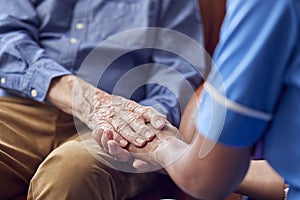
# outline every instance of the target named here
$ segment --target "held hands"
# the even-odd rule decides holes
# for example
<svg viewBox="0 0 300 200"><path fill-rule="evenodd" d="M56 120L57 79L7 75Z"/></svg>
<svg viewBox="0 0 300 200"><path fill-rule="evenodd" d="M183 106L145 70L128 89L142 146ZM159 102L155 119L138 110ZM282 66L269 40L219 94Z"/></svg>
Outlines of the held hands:
<svg viewBox="0 0 300 200"><path fill-rule="evenodd" d="M127 150L120 148L125 147L130 143L129 147L133 152L140 149L134 149L134 145L141 147L148 141L150 141L156 134L158 135L157 131L163 128L166 122L166 117L158 112L154 109L149 107L144 107L133 101L128 100L119 96L114 96L102 91L90 84L73 75L65 75L52 80L47 96L48 100L59 109L77 118L89 127L93 132L94 138L103 146L105 150L109 151L121 161L126 161L133 158ZM148 164L140 160L135 160L135 164L138 166L148 166ZM149 145L147 149L151 146Z"/></svg>
<svg viewBox="0 0 300 200"><path fill-rule="evenodd" d="M97 102L94 107L94 112L92 112L91 118L97 121L96 123L98 128L94 129L94 135L97 130L100 134L104 130L110 130L113 134L114 139L121 142L120 144L124 146L125 142L122 138L120 141L120 136L136 146L143 146L147 141L151 141L153 138L155 133L145 123L150 123L156 129L160 129L164 127L165 120L165 116L159 113L151 107L145 107L140 105L133 101L124 98L119 96L111 95L105 95L104 98L102 94L99 98L96 93Z"/></svg>
<svg viewBox="0 0 300 200"><path fill-rule="evenodd" d="M104 137L98 137L104 133L110 132L112 138L119 143L121 147L126 147L129 142L134 145L141 147L148 141L152 140L155 135L154 129L161 129L165 126L166 117L150 107L142 106L135 102L116 95L111 95L102 91L79 79L74 83L73 104L75 114L82 121L93 131L93 135L97 135L98 139L100 138L102 144L105 150L107 150L107 139ZM152 129L145 124L148 123L154 128Z"/></svg>
<svg viewBox="0 0 300 200"><path fill-rule="evenodd" d="M93 134L94 138L98 141L99 145L106 146L107 151L117 160L121 162L127 162L132 161L132 158L135 158L132 164L134 168L135 168L139 171L144 171L161 169L163 164L158 155L168 147L174 140L178 140L180 135L178 129L174 128L167 120L163 129L159 130L155 128L150 124L147 124L147 127L151 129L155 134L155 136L151 142L147 142L145 146L141 148L136 146L130 143L126 148L122 148L113 138L113 133L110 131L105 131L101 134L98 132Z"/></svg>

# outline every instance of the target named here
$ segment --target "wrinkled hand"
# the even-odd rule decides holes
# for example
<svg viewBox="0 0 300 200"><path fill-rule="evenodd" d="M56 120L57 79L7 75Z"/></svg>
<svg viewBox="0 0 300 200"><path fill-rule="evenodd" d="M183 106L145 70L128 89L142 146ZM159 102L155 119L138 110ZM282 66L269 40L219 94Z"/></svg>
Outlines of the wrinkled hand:
<svg viewBox="0 0 300 200"><path fill-rule="evenodd" d="M114 127L109 129L113 134L113 139L119 140L120 135L124 138L129 142L137 146L143 146L147 141L151 141L155 134L150 128L146 126L146 123L150 123L155 129L159 129L163 128L165 120L165 116L159 113L151 107L145 107L140 105L133 101L124 98L119 96L112 96L110 95L108 99L103 98L99 99L99 104L95 108L95 110L93 118L97 120L100 126L108 122ZM119 144L125 144L124 140L120 141L124 141Z"/></svg>
<svg viewBox="0 0 300 200"><path fill-rule="evenodd" d="M119 161L122 162L126 162L131 161L134 156L135 159L133 163L133 167L140 171L145 171L153 169L157 169L161 168L156 156L156 153L164 148L166 148L168 144L170 144L174 138L179 138L180 136L179 131L168 122L166 121L163 129L159 130L155 128L150 124L147 124L147 127L151 129L155 134L155 136L152 141L147 143L144 147L141 148L134 145L130 144L125 148L123 148L113 139L113 135L111 131L104 131L100 134L99 132L93 134L94 138L101 144L106 143L105 147L109 153Z"/></svg>
<svg viewBox="0 0 300 200"><path fill-rule="evenodd" d="M158 112L154 108L142 106L135 102L116 95L110 95L99 90L96 90L95 94L92 98L93 98L93 104L91 108L88 112L88 125L94 132L98 130L101 134L104 130L108 131L109 130L113 133L113 137L123 147L127 145L127 141L137 146L143 146L148 141L152 140L155 134L150 128L146 126L146 123L150 123L155 129L160 129L164 127L166 117ZM103 141L102 143L104 144L107 142Z"/></svg>

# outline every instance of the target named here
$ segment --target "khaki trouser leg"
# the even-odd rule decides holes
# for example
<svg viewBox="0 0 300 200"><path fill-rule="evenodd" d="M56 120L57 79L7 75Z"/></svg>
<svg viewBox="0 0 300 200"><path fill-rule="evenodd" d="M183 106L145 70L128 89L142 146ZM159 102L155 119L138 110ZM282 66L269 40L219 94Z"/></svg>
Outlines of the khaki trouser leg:
<svg viewBox="0 0 300 200"><path fill-rule="evenodd" d="M70 140L53 151L40 166L31 182L28 199L69 199L74 200L91 199L103 199L107 200L120 199L126 199L134 196L144 191L147 187L149 188L151 184L150 183L158 176L152 173L144 174L134 174L121 172L108 167L96 159L87 151L82 143L78 140Z"/></svg>
<svg viewBox="0 0 300 200"><path fill-rule="evenodd" d="M38 166L49 153L55 144L56 137L55 133L58 111L50 106L41 104L28 100L13 98L0 97L0 178L0 199L8 199L18 194L27 192L28 185L30 180Z"/></svg>
<svg viewBox="0 0 300 200"><path fill-rule="evenodd" d="M155 173L139 174L126 173L111 169L97 160L85 149L76 132L72 117L61 112L51 106L37 103L29 100L13 98L6 98L0 97L0 199L8 199L19 194L26 193L30 181L30 188L28 194L28 199L121 199L130 198L142 192L153 184L158 177ZM109 157L104 151L97 151L101 157Z"/></svg>

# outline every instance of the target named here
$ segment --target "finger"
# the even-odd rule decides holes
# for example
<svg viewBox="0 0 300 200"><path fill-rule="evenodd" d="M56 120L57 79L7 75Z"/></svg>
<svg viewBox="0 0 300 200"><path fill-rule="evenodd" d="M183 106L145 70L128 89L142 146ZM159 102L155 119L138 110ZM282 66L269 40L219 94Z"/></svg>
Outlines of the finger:
<svg viewBox="0 0 300 200"><path fill-rule="evenodd" d="M114 136L113 132L111 130L107 129L106 131L105 129L103 133L107 140L113 140Z"/></svg>
<svg viewBox="0 0 300 200"><path fill-rule="evenodd" d="M114 140L123 148L124 148L128 145L128 141L123 138L120 134L113 130L114 131L110 131L104 132L105 135L108 140Z"/></svg>
<svg viewBox="0 0 300 200"><path fill-rule="evenodd" d="M95 129L92 133L92 137L96 140L98 144L102 146L101 144L101 140L103 133L103 129L99 128L101 129Z"/></svg>
<svg viewBox="0 0 300 200"><path fill-rule="evenodd" d="M128 141L118 134L116 136L115 134L114 140L118 142L119 145L123 148L128 147L126 146L130 143Z"/></svg>
<svg viewBox="0 0 300 200"><path fill-rule="evenodd" d="M118 161L123 162L127 162L131 159L131 155L128 151L124 149L120 146L119 145L116 141L112 140L109 140L108 143L108 151L110 154L111 155Z"/></svg>
<svg viewBox="0 0 300 200"><path fill-rule="evenodd" d="M106 121L102 120L100 121L96 124L96 128L93 130L92 135L96 138L97 138L98 141L101 141L102 133L103 135L104 130L113 130L113 128L111 124Z"/></svg>
<svg viewBox="0 0 300 200"><path fill-rule="evenodd" d="M103 131L103 136L101 137L106 137L101 140L102 144L102 146L106 148L105 150L107 151L108 146L108 142L111 140L113 140L117 142L122 148L125 148L128 144L128 142L121 136L116 131L109 129Z"/></svg>
<svg viewBox="0 0 300 200"><path fill-rule="evenodd" d="M127 123L132 129L132 130L141 136L148 141L150 141L154 138L155 134L156 133L152 132L150 128L146 126L144 119L140 117L137 113L135 113L128 111L122 111L120 117L123 121Z"/></svg>
<svg viewBox="0 0 300 200"><path fill-rule="evenodd" d="M105 151L107 151L107 142L108 140L106 136L105 135L109 136L108 135L113 131L113 128L111 124L106 122L107 121L102 121L97 124L97 128L95 132L94 130L92 136L97 140L99 145L102 146Z"/></svg>
<svg viewBox="0 0 300 200"><path fill-rule="evenodd" d="M97 125L102 127L100 128L103 130L109 130L111 131L106 133L108 134L106 136L108 140L113 140L117 141L124 149L128 144L128 141L121 136L118 132L116 132L114 128L111 124L104 121L102 122L100 122L102 123ZM101 143L101 140L97 140L100 141Z"/></svg>
<svg viewBox="0 0 300 200"><path fill-rule="evenodd" d="M101 139L101 145L105 151L108 151L108 145L107 144L109 140L108 140L106 136L102 136Z"/></svg>
<svg viewBox="0 0 300 200"><path fill-rule="evenodd" d="M143 107L141 106L134 110L143 117L146 122L150 122L153 127L157 129L162 129L164 127L166 119L166 116L160 113L153 108L151 107Z"/></svg>
<svg viewBox="0 0 300 200"><path fill-rule="evenodd" d="M166 119L165 123L166 123L163 129L161 130L156 131L156 135L158 138L162 138L166 136L165 135L173 136L178 138L182 138L181 137L179 130L175 127L169 122ZM154 127L150 124L146 124L151 128L152 128Z"/></svg>
<svg viewBox="0 0 300 200"><path fill-rule="evenodd" d="M135 159L133 163L133 166L136 170L140 172L144 172L148 170L149 170L150 166L147 162L142 160L136 159Z"/></svg>
<svg viewBox="0 0 300 200"><path fill-rule="evenodd" d="M145 145L147 141L146 140L131 129L126 122L118 118L113 118L112 121L112 125L113 125L115 130L124 138L128 141L136 146L141 147Z"/></svg>

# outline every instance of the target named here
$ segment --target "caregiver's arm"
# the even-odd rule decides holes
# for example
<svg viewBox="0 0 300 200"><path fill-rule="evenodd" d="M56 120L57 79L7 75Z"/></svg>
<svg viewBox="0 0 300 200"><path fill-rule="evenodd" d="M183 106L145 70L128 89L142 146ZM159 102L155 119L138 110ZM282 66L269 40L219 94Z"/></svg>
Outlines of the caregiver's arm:
<svg viewBox="0 0 300 200"><path fill-rule="evenodd" d="M285 187L283 178L270 166L266 160L252 160L250 164L249 169L245 177L242 182L237 189L236 192L240 194L246 195L251 198L258 200L269 199L276 200L280 200L284 199L284 187Z"/></svg>
<svg viewBox="0 0 300 200"><path fill-rule="evenodd" d="M276 172L271 167L266 160L251 160L249 168L246 175L241 183L235 191L235 193L247 196L254 199L261 200L265 199L282 200L284 197L284 181L282 177ZM195 121L190 119L195 117L195 113L198 109L199 97L202 87L199 87L195 94L191 98L184 111L180 125L180 131L182 134L182 136L187 143L191 142L196 130L193 122Z"/></svg>
<svg viewBox="0 0 300 200"><path fill-rule="evenodd" d="M131 144L129 147L129 151L133 152L136 157L150 163L163 166L169 175L180 188L189 194L197 198L206 199L223 199L231 193L238 186L247 170L249 157L250 159L251 148L232 148L219 144L215 144L211 150L207 151L207 147L212 147L213 143L206 141L204 146L204 139L201 134L197 134L191 144L188 144L181 140L165 132L169 130L162 129L151 142L147 143L144 148L137 148ZM208 155L201 155L206 152Z"/></svg>
<svg viewBox="0 0 300 200"><path fill-rule="evenodd" d="M201 150L204 138L199 133L195 138L194 142L186 150L187 145L182 143L182 141L178 140L163 150L165 151L158 151L157 156L157 161L163 166L168 165L164 168L179 187L192 196L203 199L223 199L237 187L247 170L251 149L249 148L242 148L236 149L221 145L222 144L216 144L208 154L202 158L198 157ZM179 155L183 151L185 151L182 156L169 166L168 161L170 161L170 155ZM178 148L179 146L181 148L181 152ZM212 143L208 144L212 146Z"/></svg>

